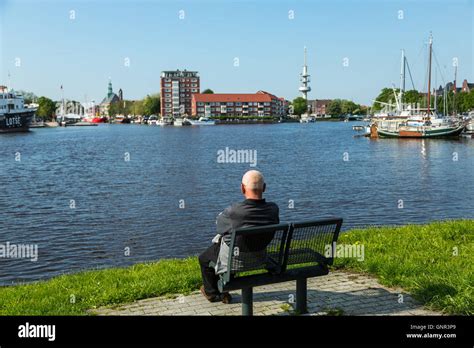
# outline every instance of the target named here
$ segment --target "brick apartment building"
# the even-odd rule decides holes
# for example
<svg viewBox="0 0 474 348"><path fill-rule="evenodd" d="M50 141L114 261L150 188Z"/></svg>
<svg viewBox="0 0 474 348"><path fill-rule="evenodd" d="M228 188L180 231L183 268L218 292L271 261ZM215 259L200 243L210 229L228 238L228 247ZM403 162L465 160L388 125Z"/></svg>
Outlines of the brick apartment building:
<svg viewBox="0 0 474 348"><path fill-rule="evenodd" d="M192 94L200 92L200 79L197 71L177 70L175 71L163 71L161 74L160 90L161 102L161 115L164 117L178 117L187 115L191 115L192 107Z"/></svg>
<svg viewBox="0 0 474 348"><path fill-rule="evenodd" d="M258 91L257 93L251 94L201 94L197 93L192 95L192 110L191 115L194 117L206 117L227 116L231 117L238 116L257 116L261 117L268 116L275 116L277 117L286 116L288 111L288 102L283 98L279 98L274 95L264 91Z"/></svg>
<svg viewBox="0 0 474 348"><path fill-rule="evenodd" d="M327 113L327 108L331 100L327 99L319 99L321 100L315 99L317 100L310 100L309 99L308 104L311 108L311 113L320 116L326 115Z"/></svg>

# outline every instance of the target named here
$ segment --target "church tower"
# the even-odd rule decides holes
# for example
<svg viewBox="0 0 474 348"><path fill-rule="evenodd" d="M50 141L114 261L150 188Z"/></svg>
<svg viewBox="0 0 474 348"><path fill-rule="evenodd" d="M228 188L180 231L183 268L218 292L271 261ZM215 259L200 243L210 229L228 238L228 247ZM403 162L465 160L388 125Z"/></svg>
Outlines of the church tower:
<svg viewBox="0 0 474 348"><path fill-rule="evenodd" d="M109 77L108 89L108 93L107 95L109 98L113 96L114 93L113 92L112 83L110 78Z"/></svg>

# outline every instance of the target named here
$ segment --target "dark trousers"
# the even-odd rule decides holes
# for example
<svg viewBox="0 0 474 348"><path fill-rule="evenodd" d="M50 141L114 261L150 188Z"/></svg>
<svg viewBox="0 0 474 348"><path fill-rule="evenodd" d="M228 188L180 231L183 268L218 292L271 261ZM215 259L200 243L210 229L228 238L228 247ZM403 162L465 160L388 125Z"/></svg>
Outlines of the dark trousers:
<svg viewBox="0 0 474 348"><path fill-rule="evenodd" d="M202 276L204 288L207 295L218 295L219 293L218 286L217 288L218 277L215 273L215 269L213 267L209 267L209 264L211 261L215 263L217 260L220 248L220 244L214 242L210 247L205 250L199 257L199 261L201 269Z"/></svg>

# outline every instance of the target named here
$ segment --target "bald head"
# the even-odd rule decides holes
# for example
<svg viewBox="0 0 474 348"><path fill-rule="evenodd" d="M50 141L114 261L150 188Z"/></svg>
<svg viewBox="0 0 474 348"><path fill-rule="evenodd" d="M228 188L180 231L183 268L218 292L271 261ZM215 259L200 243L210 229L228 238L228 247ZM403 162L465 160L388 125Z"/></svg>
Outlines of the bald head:
<svg viewBox="0 0 474 348"><path fill-rule="evenodd" d="M243 175L241 189L246 198L251 199L261 199L262 195L265 190L265 184L263 175L259 171L255 170L250 170Z"/></svg>

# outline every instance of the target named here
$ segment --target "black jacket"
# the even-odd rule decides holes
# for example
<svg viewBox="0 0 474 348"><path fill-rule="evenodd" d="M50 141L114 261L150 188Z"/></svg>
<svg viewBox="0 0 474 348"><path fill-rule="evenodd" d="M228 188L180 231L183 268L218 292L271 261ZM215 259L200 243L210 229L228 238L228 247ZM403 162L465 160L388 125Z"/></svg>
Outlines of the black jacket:
<svg viewBox="0 0 474 348"><path fill-rule="evenodd" d="M247 199L241 202L236 203L226 209L218 215L216 223L217 225L217 233L223 236L225 242L229 245L231 236L230 234L232 230L244 227L254 227L279 223L279 207L274 202L268 202L264 199L258 200Z"/></svg>

